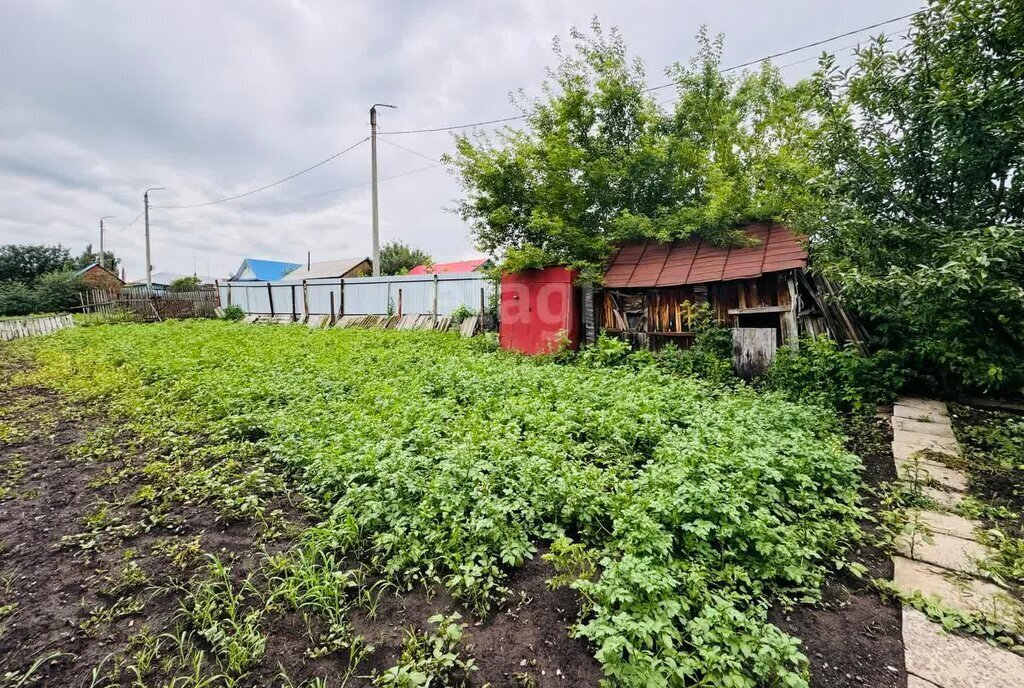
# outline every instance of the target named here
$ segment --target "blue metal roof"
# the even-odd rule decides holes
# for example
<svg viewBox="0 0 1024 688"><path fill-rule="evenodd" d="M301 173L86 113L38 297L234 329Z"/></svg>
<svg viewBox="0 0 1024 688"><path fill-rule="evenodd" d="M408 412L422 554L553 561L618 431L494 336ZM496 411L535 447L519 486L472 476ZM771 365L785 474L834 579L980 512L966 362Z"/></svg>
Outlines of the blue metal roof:
<svg viewBox="0 0 1024 688"><path fill-rule="evenodd" d="M239 273L243 271L245 266L248 266L255 276L255 279L269 281L279 280L289 273L300 267L302 264L286 262L247 258L243 262L243 266Z"/></svg>

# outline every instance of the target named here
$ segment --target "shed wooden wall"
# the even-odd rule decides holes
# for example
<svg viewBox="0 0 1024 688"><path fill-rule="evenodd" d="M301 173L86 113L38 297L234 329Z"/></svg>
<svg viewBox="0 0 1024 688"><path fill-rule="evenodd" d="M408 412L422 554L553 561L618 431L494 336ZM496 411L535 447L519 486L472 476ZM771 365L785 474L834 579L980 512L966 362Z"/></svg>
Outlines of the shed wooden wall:
<svg viewBox="0 0 1024 688"><path fill-rule="evenodd" d="M727 327L737 327L750 318L756 318L779 327L780 339L783 326L780 313L769 313L753 315L730 314L729 310L775 307L790 307L792 302L786 273L774 273L751 279L674 287L639 289L634 288L604 289L594 296L598 327L614 335L623 335L638 344L658 348L671 341L684 348L690 344L692 337L690 327L695 306L708 302L714 311L716 319Z"/></svg>

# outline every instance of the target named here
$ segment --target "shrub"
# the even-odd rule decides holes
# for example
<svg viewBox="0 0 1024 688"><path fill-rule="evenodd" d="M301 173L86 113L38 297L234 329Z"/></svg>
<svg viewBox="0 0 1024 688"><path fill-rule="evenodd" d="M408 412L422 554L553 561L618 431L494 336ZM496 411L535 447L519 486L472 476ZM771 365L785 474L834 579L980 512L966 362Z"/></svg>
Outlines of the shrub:
<svg viewBox="0 0 1024 688"><path fill-rule="evenodd" d="M0 316L18 316L27 315L38 310L36 296L32 289L19 282L10 282L0 286Z"/></svg>
<svg viewBox="0 0 1024 688"><path fill-rule="evenodd" d="M476 314L475 312L464 304L453 310L450 315L452 326L459 326L468 318Z"/></svg>
<svg viewBox="0 0 1024 688"><path fill-rule="evenodd" d="M875 405L891 400L904 381L905 372L895 353L881 350L872 356L861 355L850 345L840 347L828 337L802 339L798 351L787 348L779 351L773 363L759 383L764 387L781 391L794 398L832 407L845 413L872 409Z"/></svg>
<svg viewBox="0 0 1024 688"><path fill-rule="evenodd" d="M39 278L35 286L36 306L38 311L45 312L61 312L68 311L80 304L80 293L83 288L82 279L71 270L48 273Z"/></svg>
<svg viewBox="0 0 1024 688"><path fill-rule="evenodd" d="M238 321L243 319L247 313L238 305L230 305L223 309L222 319L230 321Z"/></svg>
<svg viewBox="0 0 1024 688"><path fill-rule="evenodd" d="M174 293L198 291L200 284L200 279L195 276L190 276L186 277L182 277L175 280L168 286L168 291Z"/></svg>

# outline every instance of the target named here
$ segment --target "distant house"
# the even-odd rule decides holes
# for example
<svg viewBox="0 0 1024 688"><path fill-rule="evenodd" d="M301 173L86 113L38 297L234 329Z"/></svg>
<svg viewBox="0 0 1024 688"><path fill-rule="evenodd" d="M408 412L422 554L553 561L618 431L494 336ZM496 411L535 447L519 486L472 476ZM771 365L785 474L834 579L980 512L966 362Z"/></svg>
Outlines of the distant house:
<svg viewBox="0 0 1024 688"><path fill-rule="evenodd" d="M215 279L209 276L195 275L164 272L158 272L152 274L152 285L154 294L163 294L167 293L172 283L180 279L196 277L200 280L200 285L214 285ZM140 279L128 283L125 287L127 289L142 289L146 287L147 283L147 279Z"/></svg>
<svg viewBox="0 0 1024 688"><path fill-rule="evenodd" d="M303 266L298 263L284 262L250 258L245 258L239 268L229 279L233 281L271 281L280 280L290 273Z"/></svg>
<svg viewBox="0 0 1024 688"><path fill-rule="evenodd" d="M75 276L80 278L85 289L97 289L111 291L120 291L124 285L124 281L113 271L102 266L98 262L94 262L75 272Z"/></svg>
<svg viewBox="0 0 1024 688"><path fill-rule="evenodd" d="M482 271L492 266L492 262L486 258L478 258L469 260L445 263L438 263L427 265L419 265L411 269L408 274L411 275L422 275L452 273L462 273Z"/></svg>
<svg viewBox="0 0 1024 688"><path fill-rule="evenodd" d="M370 259L365 257L358 257L329 261L311 263L308 267L301 267L287 274L285 278L290 281L297 280L306 280L324 278L338 278L367 276L372 273L372 263Z"/></svg>

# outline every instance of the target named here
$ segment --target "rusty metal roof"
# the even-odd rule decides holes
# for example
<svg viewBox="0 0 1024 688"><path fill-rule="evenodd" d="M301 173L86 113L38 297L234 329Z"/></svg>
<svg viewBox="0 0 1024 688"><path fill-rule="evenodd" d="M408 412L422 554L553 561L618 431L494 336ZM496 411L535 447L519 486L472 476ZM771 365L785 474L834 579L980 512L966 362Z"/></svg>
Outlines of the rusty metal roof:
<svg viewBox="0 0 1024 688"><path fill-rule="evenodd" d="M754 278L769 273L806 267L808 256L804 239L788 228L779 225L755 224L745 228L746 235L758 241L755 245L732 248L717 247L700 239L680 240L669 243L646 241L630 243L622 246L610 262L604 277L606 287L663 287Z"/></svg>

